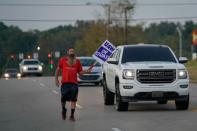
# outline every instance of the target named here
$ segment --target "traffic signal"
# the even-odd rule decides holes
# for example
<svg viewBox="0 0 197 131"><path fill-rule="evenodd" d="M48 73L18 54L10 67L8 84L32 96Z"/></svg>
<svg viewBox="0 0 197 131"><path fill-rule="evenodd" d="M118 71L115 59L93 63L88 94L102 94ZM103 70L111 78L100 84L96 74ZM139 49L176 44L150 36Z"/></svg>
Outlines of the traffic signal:
<svg viewBox="0 0 197 131"><path fill-rule="evenodd" d="M54 67L54 61L52 59L50 62L50 69L53 69Z"/></svg>
<svg viewBox="0 0 197 131"><path fill-rule="evenodd" d="M48 58L51 58L52 57L51 53L48 53Z"/></svg>

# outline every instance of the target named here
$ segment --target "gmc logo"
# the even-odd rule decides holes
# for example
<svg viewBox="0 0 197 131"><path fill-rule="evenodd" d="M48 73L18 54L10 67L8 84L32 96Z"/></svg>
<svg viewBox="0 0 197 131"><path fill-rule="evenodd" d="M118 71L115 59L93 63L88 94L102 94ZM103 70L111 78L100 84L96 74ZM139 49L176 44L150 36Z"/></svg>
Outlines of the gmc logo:
<svg viewBox="0 0 197 131"><path fill-rule="evenodd" d="M149 72L149 76L156 77L160 76L161 77L165 75L164 72Z"/></svg>

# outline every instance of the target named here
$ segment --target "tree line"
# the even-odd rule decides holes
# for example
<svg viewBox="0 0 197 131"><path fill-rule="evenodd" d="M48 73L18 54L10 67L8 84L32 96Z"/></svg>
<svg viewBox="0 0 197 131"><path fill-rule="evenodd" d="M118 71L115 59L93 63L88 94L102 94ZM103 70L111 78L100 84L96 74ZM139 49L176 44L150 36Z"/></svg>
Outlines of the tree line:
<svg viewBox="0 0 197 131"><path fill-rule="evenodd" d="M40 60L46 64L47 64L48 60L47 55L50 52L60 51L61 56L65 55L68 48L75 48L78 56L91 56L102 43L106 38L116 46L126 44L148 43L151 44L164 44L170 46L178 57L179 45L179 36L176 28L178 27L181 29L183 42L183 55L191 59L192 35L192 31L197 28L197 24L191 21L187 21L183 26L179 23L167 22L153 23L146 27L142 23L134 26L128 25L127 28L127 43L125 43L125 31L124 27L119 24L111 24L109 27L109 24L102 20L98 20L96 21L77 21L75 25L70 25L60 26L45 31L33 30L27 31L23 31L17 27L13 26L8 26L1 22L0 23L0 67L1 71L8 67L17 67L19 62L18 57L18 53L24 53L25 56L30 55L34 52L38 52ZM40 48L39 53L37 50L38 45Z"/></svg>

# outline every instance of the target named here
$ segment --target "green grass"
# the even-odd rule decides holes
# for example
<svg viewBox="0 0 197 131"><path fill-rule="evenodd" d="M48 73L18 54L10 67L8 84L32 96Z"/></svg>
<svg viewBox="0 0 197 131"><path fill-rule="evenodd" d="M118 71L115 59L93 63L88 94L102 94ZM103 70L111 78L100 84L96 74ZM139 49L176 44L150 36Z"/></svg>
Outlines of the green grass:
<svg viewBox="0 0 197 131"><path fill-rule="evenodd" d="M195 81L197 82L197 60L191 60L193 61L189 61L186 65L188 72L189 72L190 80Z"/></svg>

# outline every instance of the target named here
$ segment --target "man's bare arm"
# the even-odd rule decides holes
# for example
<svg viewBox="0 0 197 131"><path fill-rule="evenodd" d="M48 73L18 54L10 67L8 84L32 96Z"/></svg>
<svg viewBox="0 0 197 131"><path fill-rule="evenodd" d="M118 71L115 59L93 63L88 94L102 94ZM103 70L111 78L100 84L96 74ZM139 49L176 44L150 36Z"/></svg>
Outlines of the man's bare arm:
<svg viewBox="0 0 197 131"><path fill-rule="evenodd" d="M92 71L84 70L80 72L79 71L79 75L88 74Z"/></svg>
<svg viewBox="0 0 197 131"><path fill-rule="evenodd" d="M90 66L87 70L82 70L84 71L79 72L79 75L88 74L90 74L92 70L96 63L96 62Z"/></svg>
<svg viewBox="0 0 197 131"><path fill-rule="evenodd" d="M56 86L60 87L58 86L60 86L59 78L58 78L60 74L61 69L58 67L56 68L55 77L55 82Z"/></svg>

